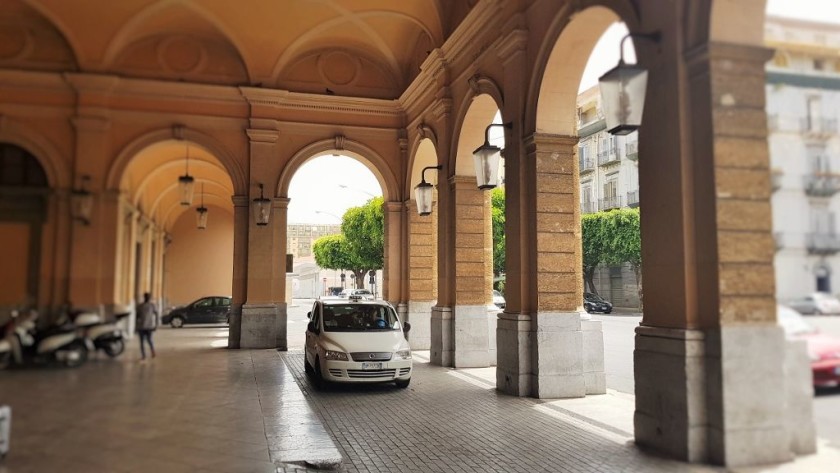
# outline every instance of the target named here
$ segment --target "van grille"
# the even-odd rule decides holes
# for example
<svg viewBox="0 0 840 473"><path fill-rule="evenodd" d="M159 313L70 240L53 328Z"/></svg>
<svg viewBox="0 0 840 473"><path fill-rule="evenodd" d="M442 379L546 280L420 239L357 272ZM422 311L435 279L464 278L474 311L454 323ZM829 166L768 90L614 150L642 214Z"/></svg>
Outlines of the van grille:
<svg viewBox="0 0 840 473"><path fill-rule="evenodd" d="M330 374L335 377L343 377L343 374L341 369L329 369Z"/></svg>
<svg viewBox="0 0 840 473"><path fill-rule="evenodd" d="M347 370L348 376L351 378L383 378L381 377L393 378L395 377L396 369L383 369L381 370Z"/></svg>
<svg viewBox="0 0 840 473"><path fill-rule="evenodd" d="M369 361L388 361L392 359L393 353L389 352L357 352L355 353L350 353L353 360L358 362Z"/></svg>
<svg viewBox="0 0 840 473"><path fill-rule="evenodd" d="M411 368L400 368L399 372L399 376L403 376L409 374Z"/></svg>

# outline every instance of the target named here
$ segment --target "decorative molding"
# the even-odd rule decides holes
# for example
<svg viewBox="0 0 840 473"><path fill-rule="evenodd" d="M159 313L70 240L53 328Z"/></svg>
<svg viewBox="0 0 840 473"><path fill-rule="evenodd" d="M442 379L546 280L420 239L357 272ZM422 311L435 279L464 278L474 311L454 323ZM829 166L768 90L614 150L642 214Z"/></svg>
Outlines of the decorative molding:
<svg viewBox="0 0 840 473"><path fill-rule="evenodd" d="M186 127L185 125L181 124L173 124L172 127L172 137L177 140L180 141L184 139L184 131Z"/></svg>
<svg viewBox="0 0 840 473"><path fill-rule="evenodd" d="M468 84L474 95L478 95L480 92L479 81L481 76L480 75L476 73L468 79Z"/></svg>
<svg viewBox="0 0 840 473"><path fill-rule="evenodd" d="M122 79L117 76L101 74L73 73L62 73L64 80L74 88L77 93L110 94L114 91Z"/></svg>
<svg viewBox="0 0 840 473"><path fill-rule="evenodd" d="M268 106L288 110L330 111L331 112L350 113L354 115L371 116L385 116L397 118L402 118L404 111L398 100L387 100L291 92L286 90L267 89L248 87L239 87L240 92L250 105Z"/></svg>
<svg viewBox="0 0 840 473"><path fill-rule="evenodd" d="M336 134L334 138L335 145L335 149L338 150L344 150L345 136L340 134Z"/></svg>
<svg viewBox="0 0 840 473"><path fill-rule="evenodd" d="M245 195L232 195L231 198L234 207L248 207L251 201L250 197Z"/></svg>
<svg viewBox="0 0 840 473"><path fill-rule="evenodd" d="M264 129L256 129L250 128L246 130L246 133L252 143L256 142L263 143L275 143L279 137L280 132L278 130Z"/></svg>
<svg viewBox="0 0 840 473"><path fill-rule="evenodd" d="M432 111L435 118L438 119L444 118L451 114L453 106L453 100L450 98L438 98L432 105Z"/></svg>
<svg viewBox="0 0 840 473"><path fill-rule="evenodd" d="M390 213L402 213L406 205L402 202L394 201L387 201L389 202L384 202L383 207L385 207L386 211Z"/></svg>
<svg viewBox="0 0 840 473"><path fill-rule="evenodd" d="M511 31L503 38L494 45L498 56L504 66L514 59L520 54L524 54L527 50L529 32L525 29L518 28Z"/></svg>
<svg viewBox="0 0 840 473"><path fill-rule="evenodd" d="M530 154L536 151L557 151L570 150L574 152L573 147L579 143L579 137L575 136L564 135L544 133L534 133L523 138L523 142L526 152Z"/></svg>
<svg viewBox="0 0 840 473"><path fill-rule="evenodd" d="M719 42L712 42L687 50L684 54L684 56L690 75L694 76L698 74L702 74L709 69L708 63L717 60L731 60L738 63L752 63L760 66L761 74L765 71L764 67L765 63L771 59L775 53L774 49L761 46L750 45Z"/></svg>
<svg viewBox="0 0 840 473"><path fill-rule="evenodd" d="M436 134L433 128L424 122L417 125L417 133L421 139L430 139L433 143L437 144L437 139Z"/></svg>
<svg viewBox="0 0 840 473"><path fill-rule="evenodd" d="M102 132L110 130L111 121L109 117L90 115L84 115L82 116L76 116L71 118L71 121L77 131L96 132Z"/></svg>

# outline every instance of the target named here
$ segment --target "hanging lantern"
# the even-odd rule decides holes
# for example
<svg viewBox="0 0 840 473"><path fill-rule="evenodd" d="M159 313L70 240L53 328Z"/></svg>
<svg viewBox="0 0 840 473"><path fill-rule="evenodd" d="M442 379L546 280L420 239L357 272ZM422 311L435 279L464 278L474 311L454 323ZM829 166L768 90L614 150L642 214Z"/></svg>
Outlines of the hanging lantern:
<svg viewBox="0 0 840 473"><path fill-rule="evenodd" d="M270 199L264 197L263 192L263 184L259 183L260 193L260 197L253 200L253 210L257 226L267 226L270 218L270 205L271 203Z"/></svg>
<svg viewBox="0 0 840 473"><path fill-rule="evenodd" d="M189 146L187 145L185 165L186 168L185 175L179 177L178 182L180 198L180 204L183 206L190 206L193 200L194 188L194 178L189 175Z"/></svg>
<svg viewBox="0 0 840 473"><path fill-rule="evenodd" d="M208 209L204 205L203 199L204 191L204 186L202 182L201 201L201 206L196 209L197 213L197 228L200 230L206 229L208 221Z"/></svg>
<svg viewBox="0 0 840 473"><path fill-rule="evenodd" d="M81 177L81 186L72 190L71 193L71 215L73 219L79 221L85 225L90 225L91 217L93 206L93 195L86 187L91 177L85 175Z"/></svg>
<svg viewBox="0 0 840 473"><path fill-rule="evenodd" d="M641 124L646 92L648 71L639 65L629 65L624 62L624 41L631 36L659 42L659 33L651 34L628 34L621 41L621 55L618 65L599 78L599 84L607 131L614 135L625 135L637 130Z"/></svg>
<svg viewBox="0 0 840 473"><path fill-rule="evenodd" d="M436 166L429 166L422 169L421 176L421 181L415 188L415 195L418 212L420 216L426 216L431 214L433 202L433 185L425 180L425 174L426 170L433 169L439 170L443 168L441 164Z"/></svg>
<svg viewBox="0 0 840 473"><path fill-rule="evenodd" d="M499 163L501 156L502 149L489 143L489 131L491 127L498 126L502 126L506 128L511 128L512 124L489 124L485 131L485 143L476 149L473 153L477 184L479 189L485 190L494 188L498 185L499 177Z"/></svg>

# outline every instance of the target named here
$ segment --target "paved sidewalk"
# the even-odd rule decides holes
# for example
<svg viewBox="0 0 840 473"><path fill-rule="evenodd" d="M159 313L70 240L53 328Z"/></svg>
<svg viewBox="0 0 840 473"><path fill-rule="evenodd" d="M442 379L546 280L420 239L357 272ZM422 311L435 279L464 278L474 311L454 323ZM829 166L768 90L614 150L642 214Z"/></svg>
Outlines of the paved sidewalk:
<svg viewBox="0 0 840 473"><path fill-rule="evenodd" d="M160 329L156 336L158 358L140 364L135 340L119 360L101 357L78 369L31 369L0 372L0 403L13 406L11 450L5 461L0 461L0 473L82 472L151 473L268 473L306 471L313 466L337 466L344 472L540 472L720 472L724 469L675 462L647 455L632 445L632 397L618 393L572 400L546 401L502 395L494 389L494 369L454 370L429 365L422 352L416 354L416 369L410 388L403 390L390 385L336 386L315 391L303 372L302 351L282 353L272 350L225 350L226 328ZM840 456L830 457L830 449L818 456L760 471L835 472Z"/></svg>

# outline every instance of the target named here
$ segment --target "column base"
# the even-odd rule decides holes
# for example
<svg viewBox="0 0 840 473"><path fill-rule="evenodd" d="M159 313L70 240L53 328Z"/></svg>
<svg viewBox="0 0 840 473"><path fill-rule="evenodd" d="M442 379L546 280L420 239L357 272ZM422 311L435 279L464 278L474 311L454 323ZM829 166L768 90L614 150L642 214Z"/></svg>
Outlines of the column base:
<svg viewBox="0 0 840 473"><path fill-rule="evenodd" d="M533 365L531 385L532 389L531 395L538 398L571 398L584 397L586 393L586 385L584 377L584 345L579 312L568 312L556 313L540 312L533 318L532 329L533 333L532 355Z"/></svg>
<svg viewBox="0 0 840 473"><path fill-rule="evenodd" d="M497 315L496 341L497 346L496 389L506 394L517 396L529 396L531 392L531 349L533 334L530 329L531 325L531 316L523 314L511 314L502 312Z"/></svg>
<svg viewBox="0 0 840 473"><path fill-rule="evenodd" d="M791 423L808 426L813 423L801 392L803 381L809 388L811 381L802 374L804 357L788 346L781 328L774 325L725 327L709 331L637 327L635 360L636 410L634 419L636 442L641 446L684 461L711 463L734 467L789 461L797 450L807 451L814 447L806 428L804 433L790 428Z"/></svg>
<svg viewBox="0 0 840 473"><path fill-rule="evenodd" d="M436 306L432 308L430 329L430 363L436 365L449 367L453 365L453 338L452 309L447 307L440 307Z"/></svg>
<svg viewBox="0 0 840 473"><path fill-rule="evenodd" d="M605 353L602 326L602 322L589 320L581 320L581 325L583 341L583 371L585 390L586 395L602 394L606 394L606 382L604 361Z"/></svg>
<svg viewBox="0 0 840 473"><path fill-rule="evenodd" d="M490 366L488 317L487 306L483 305L474 306L470 305L456 305L453 312L453 336L454 346L453 360L455 368L477 368Z"/></svg>
<svg viewBox="0 0 840 473"><path fill-rule="evenodd" d="M409 301L407 308L407 321L411 323L411 330L409 334L409 342L413 350L430 350L431 346L431 325L432 309L435 302L427 301Z"/></svg>
<svg viewBox="0 0 840 473"><path fill-rule="evenodd" d="M276 348L282 350L287 350L287 310L285 302L274 304L243 304L241 319L240 348Z"/></svg>

